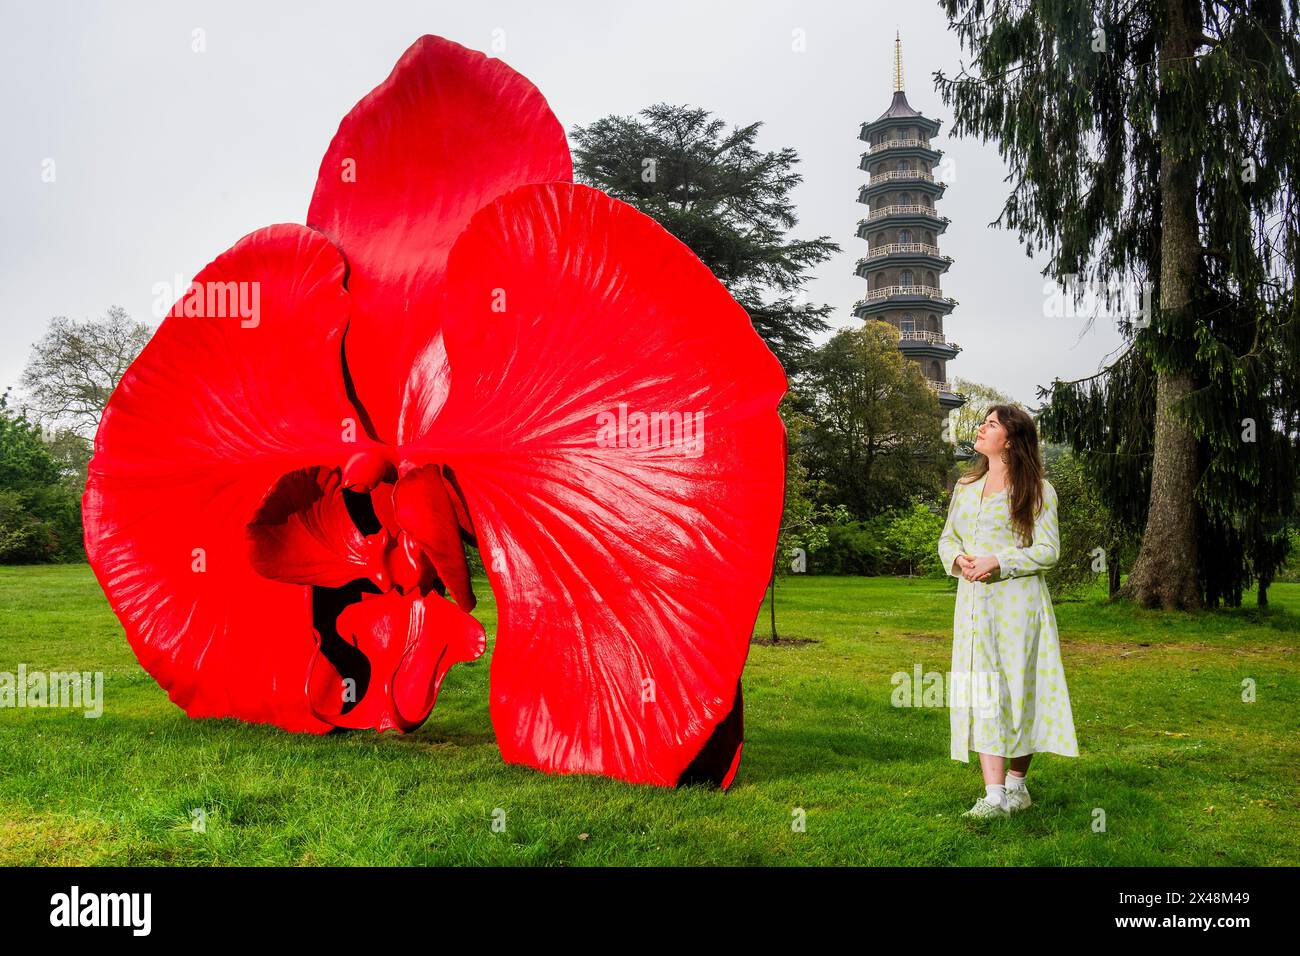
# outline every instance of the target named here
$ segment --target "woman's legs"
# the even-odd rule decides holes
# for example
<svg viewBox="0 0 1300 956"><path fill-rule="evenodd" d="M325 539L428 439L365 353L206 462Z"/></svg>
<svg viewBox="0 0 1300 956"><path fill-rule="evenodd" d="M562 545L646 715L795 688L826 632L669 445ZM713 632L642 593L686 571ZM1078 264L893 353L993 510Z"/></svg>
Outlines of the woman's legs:
<svg viewBox="0 0 1300 956"><path fill-rule="evenodd" d="M994 754L979 753L981 771L985 785L1005 785L1008 774L1014 774L1022 779L1026 776L1033 753L1010 758Z"/></svg>
<svg viewBox="0 0 1300 956"><path fill-rule="evenodd" d="M1007 757L993 754L979 753L981 769L985 785L1005 785ZM1022 760L1025 758L1013 758L1017 760Z"/></svg>

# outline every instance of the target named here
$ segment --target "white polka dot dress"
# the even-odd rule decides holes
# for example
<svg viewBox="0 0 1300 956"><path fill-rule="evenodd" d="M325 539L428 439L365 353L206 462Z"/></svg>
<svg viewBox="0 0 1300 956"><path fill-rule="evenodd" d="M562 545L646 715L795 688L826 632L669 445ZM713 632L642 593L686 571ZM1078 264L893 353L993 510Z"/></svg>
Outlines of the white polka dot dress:
<svg viewBox="0 0 1300 956"><path fill-rule="evenodd" d="M1018 547L1010 519L1009 498L1005 490L982 499L987 475L970 484L955 484L946 523L937 547L944 568L959 579L955 610L950 696L951 758L968 763L970 751L1012 757L1043 751L1078 757L1078 749L1052 604L1043 573L1057 563L1059 552L1058 498L1052 484L1043 480L1043 502L1029 547ZM973 556L996 555L1002 568L983 582L971 582L953 572L954 560L963 553Z"/></svg>

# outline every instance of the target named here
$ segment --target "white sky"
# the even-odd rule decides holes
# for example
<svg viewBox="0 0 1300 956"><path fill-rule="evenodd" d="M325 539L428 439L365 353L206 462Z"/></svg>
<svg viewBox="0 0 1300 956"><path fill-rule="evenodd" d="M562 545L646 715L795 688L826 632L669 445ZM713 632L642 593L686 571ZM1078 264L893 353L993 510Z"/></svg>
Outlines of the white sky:
<svg viewBox="0 0 1300 956"><path fill-rule="evenodd" d="M894 30L902 32L906 88L911 106L941 120L949 189L938 208L953 221L940 243L955 262L942 284L960 303L945 328L963 348L948 374L989 384L1028 404L1037 404L1035 385L1092 374L1121 341L1113 323L1100 320L1085 336L1082 318L1043 318L1043 259L1029 260L1013 233L989 227L1007 194L1006 171L993 145L948 137L952 122L933 87L932 72L956 73L961 52L936 3L655 0L651 2L334 2L93 2L3 0L5 30L0 31L0 129L4 130L0 162L0 284L5 296L0 318L0 389L17 381L30 349L52 316L93 317L115 304L153 325L153 285L191 276L241 236L271 222L303 222L321 156L346 111L385 76L413 39L430 32L488 52L503 38L502 58L537 85L566 129L612 113L628 114L659 100L704 106L732 124L763 120L762 148L797 148L805 181L794 194L801 220L797 236L831 235L845 250L818 269L809 300L834 304L838 326L857 324L848 311L866 287L852 267L867 245L853 234L866 208L857 203L860 122L883 113L891 97ZM191 51L194 29L206 31L206 53ZM42 182L42 163L54 159L55 182ZM795 30L804 30L806 52L794 51Z"/></svg>

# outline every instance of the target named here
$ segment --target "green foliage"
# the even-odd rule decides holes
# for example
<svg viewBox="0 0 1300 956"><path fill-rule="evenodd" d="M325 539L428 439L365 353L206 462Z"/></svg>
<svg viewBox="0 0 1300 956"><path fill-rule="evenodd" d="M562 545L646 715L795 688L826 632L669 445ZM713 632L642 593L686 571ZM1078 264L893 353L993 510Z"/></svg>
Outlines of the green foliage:
<svg viewBox="0 0 1300 956"><path fill-rule="evenodd" d="M0 489L0 563L17 564L49 561L58 549L58 538L50 523L35 516L31 510L32 504L27 494L9 489Z"/></svg>
<svg viewBox="0 0 1300 956"><path fill-rule="evenodd" d="M828 542L816 555L811 565L817 574L874 576L885 574L888 563L885 552L884 531L888 521L887 516L883 514L867 521L852 521L831 526L828 530Z"/></svg>
<svg viewBox="0 0 1300 956"><path fill-rule="evenodd" d="M880 513L868 519L841 521L827 527L827 543L816 552L810 563L810 569L820 574L944 576L937 552L937 542L946 518L927 502L915 501L905 506Z"/></svg>
<svg viewBox="0 0 1300 956"><path fill-rule="evenodd" d="M0 397L0 489L24 489L54 484L59 481L61 474L42 437L39 427L24 416L14 414L8 406L8 394Z"/></svg>
<svg viewBox="0 0 1300 956"><path fill-rule="evenodd" d="M871 320L860 327L840 331L812 354L799 378L799 403L810 420L805 460L809 477L818 491L820 504L846 506L853 517L864 520L884 510L906 506L916 498L939 497L953 459L951 446L942 438L937 398L925 384L920 369L897 350L898 331L887 323Z"/></svg>
<svg viewBox="0 0 1300 956"><path fill-rule="evenodd" d="M924 503L915 502L910 509L903 509L893 513L890 522L885 531L885 545L895 560L907 564L907 574L942 574L943 570L937 552L937 542L945 523L945 516L936 513Z"/></svg>
<svg viewBox="0 0 1300 956"><path fill-rule="evenodd" d="M60 428L49 437L47 444L48 453L58 466L60 473L78 489L84 488L88 477L88 467L93 454L93 442L70 428Z"/></svg>
<svg viewBox="0 0 1300 956"><path fill-rule="evenodd" d="M809 479L805 461L810 423L807 415L799 411L796 396L787 392L778 408L786 429L787 457L784 505L775 560L777 575L807 571L807 556L825 547L829 539L829 529L832 524L849 520L848 512L843 506L819 503L817 499L818 484Z"/></svg>
<svg viewBox="0 0 1300 956"><path fill-rule="evenodd" d="M831 306L810 306L803 291L811 269L841 249L826 236L804 241L786 237L798 223L789 193L803 178L793 170L800 159L792 147L763 153L755 145L761 122L731 129L704 109L660 103L642 110L635 116L609 116L571 130L576 178L640 209L692 249L747 311L755 327L788 371L811 349L811 335L825 330Z"/></svg>
<svg viewBox="0 0 1300 956"><path fill-rule="evenodd" d="M1074 596L1092 588L1100 578L1109 589L1110 583L1118 584L1118 574L1111 580L1113 570L1131 561L1137 550L1137 536L1114 517L1103 500L1096 482L1079 457L1068 453L1056 459L1048 469L1047 477L1057 491L1061 549L1057 565L1045 575L1054 596Z"/></svg>
<svg viewBox="0 0 1300 956"><path fill-rule="evenodd" d="M80 491L75 476L65 472L51 454L37 425L9 410L6 396L0 396L0 564L84 559L79 501Z"/></svg>
<svg viewBox="0 0 1300 956"><path fill-rule="evenodd" d="M1289 530L1289 539L1288 558L1281 567L1276 580L1280 582L1295 583L1300 583L1300 529L1293 529Z"/></svg>

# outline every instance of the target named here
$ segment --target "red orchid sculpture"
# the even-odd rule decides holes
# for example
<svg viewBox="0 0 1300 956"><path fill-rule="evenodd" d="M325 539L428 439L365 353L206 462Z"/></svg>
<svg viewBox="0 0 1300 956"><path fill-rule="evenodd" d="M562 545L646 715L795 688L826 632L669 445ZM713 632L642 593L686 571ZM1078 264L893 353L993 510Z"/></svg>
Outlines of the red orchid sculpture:
<svg viewBox="0 0 1300 956"><path fill-rule="evenodd" d="M337 727L412 730L427 718L447 669L484 653L464 545L479 547L500 612L490 674L490 714L503 759L552 773L593 773L664 786L699 780L730 786L742 747L740 676L773 558L783 495L785 430L776 410L787 380L740 306L689 249L636 209L574 183L565 134L537 89L503 63L438 37L423 36L343 121L323 160L305 226L274 224L242 239L198 274L116 389L101 420L83 506L89 559L141 663L191 717L232 717L315 734Z"/></svg>

